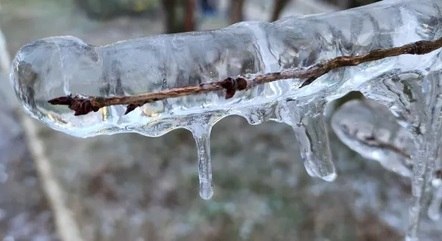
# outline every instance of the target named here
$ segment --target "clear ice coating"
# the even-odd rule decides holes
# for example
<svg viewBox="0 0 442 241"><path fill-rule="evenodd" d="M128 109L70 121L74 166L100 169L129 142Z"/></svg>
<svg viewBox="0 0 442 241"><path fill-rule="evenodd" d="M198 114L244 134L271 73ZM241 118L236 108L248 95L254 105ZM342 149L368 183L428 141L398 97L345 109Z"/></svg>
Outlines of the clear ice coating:
<svg viewBox="0 0 442 241"><path fill-rule="evenodd" d="M331 122L332 128L343 143L363 156L377 161L389 170L411 178L414 199L410 214L410 224L407 235L408 240L418 240L419 220L424 209L433 220L439 218L441 197L440 172L441 115L442 65L440 50L421 56L404 55L332 71L305 88L299 89L299 80L286 80L255 87L226 100L222 92L203 94L148 103L124 116L125 106L105 107L94 113L78 117L66 107L50 105L47 101L56 97L74 94L97 96L126 96L215 81L230 77L280 71L289 68L304 68L337 56L363 54L373 50L395 47L421 40L434 40L442 37L442 0L390 0L354 9L319 15L286 18L273 23L257 22L244 22L219 30L170 35L162 35L119 42L104 46L91 46L74 37L55 37L38 40L23 47L13 61L11 76L16 92L29 114L55 129L79 137L132 132L148 136L159 136L177 128L186 128L192 132L197 144L201 198L209 199L213 194L209 139L211 127L219 120L230 115L241 115L254 125L269 120L287 123L293 127L306 169L310 175L331 181L337 177L331 154L326 108L329 102L339 99L352 91L361 92L365 99L352 101L338 108ZM430 207L426 208L427 200L431 200Z"/></svg>

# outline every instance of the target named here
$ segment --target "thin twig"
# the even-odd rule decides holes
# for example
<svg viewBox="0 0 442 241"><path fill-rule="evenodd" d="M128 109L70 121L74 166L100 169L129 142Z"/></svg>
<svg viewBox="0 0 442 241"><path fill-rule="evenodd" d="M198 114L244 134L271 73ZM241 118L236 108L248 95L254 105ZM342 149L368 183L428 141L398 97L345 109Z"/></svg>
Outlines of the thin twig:
<svg viewBox="0 0 442 241"><path fill-rule="evenodd" d="M123 96L105 97L73 95L58 97L47 101L54 105L66 105L71 109L75 111L75 115L83 115L93 111L96 112L102 107L116 105L127 105L126 114L138 107L148 103L166 99L192 95L216 91L225 90L225 99L233 97L236 91L246 90L258 85L275 81L287 79L293 79L304 80L300 86L300 88L304 87L312 83L316 79L332 70L344 67L355 66L363 63L406 54L421 55L426 54L442 47L442 37L434 41L418 41L398 47L371 51L367 54L358 56L340 56L324 62L313 65L306 69L289 69L278 72L262 74L258 74L251 78L241 77L229 77L223 80L192 86L173 88L156 92L130 96Z"/></svg>

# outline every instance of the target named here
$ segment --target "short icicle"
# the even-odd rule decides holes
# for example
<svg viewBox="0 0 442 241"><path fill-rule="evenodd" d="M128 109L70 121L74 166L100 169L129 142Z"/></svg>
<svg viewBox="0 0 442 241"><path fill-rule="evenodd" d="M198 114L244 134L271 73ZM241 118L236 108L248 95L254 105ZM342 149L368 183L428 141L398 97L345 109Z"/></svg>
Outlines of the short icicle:
<svg viewBox="0 0 442 241"><path fill-rule="evenodd" d="M442 202L442 181L440 180L434 181L433 179L433 187L435 190L434 189L432 200L428 209L428 214L429 218L435 221L439 220L440 219L440 215ZM437 185L436 183L437 181Z"/></svg>
<svg viewBox="0 0 442 241"><path fill-rule="evenodd" d="M194 126L190 129L195 140L196 144L198 159L198 164L199 186L199 194L202 199L209 200L214 194L212 178L212 168L210 150L210 136L212 125L207 124L207 122L199 122L192 125Z"/></svg>
<svg viewBox="0 0 442 241"><path fill-rule="evenodd" d="M412 193L413 197L412 204L409 211L409 222L407 232L405 239L407 241L419 241L418 233L421 216L423 197L423 192L425 188L425 175L427 167L427 160L428 156L422 144L420 143L418 150L415 155L412 155L414 165L413 166L412 189Z"/></svg>
<svg viewBox="0 0 442 241"><path fill-rule="evenodd" d="M331 153L327 127L326 126L325 118L323 113L325 102L321 101L310 103L304 106L300 105L298 101L287 101L284 105L285 113L283 119L284 122L292 126L300 147L301 157L304 163L306 170L310 176L317 177L329 182L333 181L337 176Z"/></svg>
<svg viewBox="0 0 442 241"><path fill-rule="evenodd" d="M431 182L432 196L430 204L428 209L428 213L427 213L429 218L435 221L439 220L442 210L442 158L441 160L442 153L442 149L440 148L439 147L438 153L438 157L435 163L435 167L433 173Z"/></svg>
<svg viewBox="0 0 442 241"><path fill-rule="evenodd" d="M431 190L438 191L434 189L436 183L436 188L440 188L438 182L435 178L439 175L437 173L441 165L440 160L440 152L439 145L434 145L434 143L439 143L442 136L441 114L442 108L442 99L440 95L440 90L442 86L442 72L438 70L429 73L424 80L422 88L422 95L424 99L420 100L422 112L421 116L420 125L424 131L416 134L415 138L418 146L418 150L415 155L412 155L413 170L412 185L413 203L410 212L409 224L406 241L415 241L419 240L418 234L421 216L423 211L427 208L429 195L431 195ZM433 201L426 211L430 218L435 218L430 216L433 214L432 205L437 205L437 196L433 196ZM435 191L432 195L438 195Z"/></svg>

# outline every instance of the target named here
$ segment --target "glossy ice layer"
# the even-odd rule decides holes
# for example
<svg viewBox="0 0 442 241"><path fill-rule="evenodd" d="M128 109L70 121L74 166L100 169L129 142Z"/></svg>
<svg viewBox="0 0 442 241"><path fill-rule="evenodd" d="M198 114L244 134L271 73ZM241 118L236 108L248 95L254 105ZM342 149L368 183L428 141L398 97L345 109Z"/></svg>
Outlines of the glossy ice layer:
<svg viewBox="0 0 442 241"><path fill-rule="evenodd" d="M430 185L434 181L436 162L440 159L441 119L441 51L435 51L424 56L399 56L330 72L307 87L299 89L299 80L286 80L259 86L245 92L238 92L233 98L226 100L221 92L165 100L145 105L126 115L124 106L105 107L98 112L76 117L67 107L50 105L47 101L56 97L68 95L114 96L131 95L209 82L235 76L274 72L289 68L304 68L336 56L365 54L372 50L394 47L421 40L434 40L442 37L442 2L438 0L392 0L341 12L312 16L286 18L273 23L255 22L244 22L220 30L171 35L163 35L119 42L110 45L94 47L74 37L56 37L38 40L23 47L14 59L11 76L17 94L30 114L56 130L80 137L127 132L135 132L149 136L158 136L177 128L186 128L192 132L197 144L201 196L207 199L213 195L209 137L212 126L223 117L230 115L242 115L253 125L269 120L287 123L293 127L307 172L313 176L331 181L337 176L331 155L328 125L325 109L329 102L340 98L351 91L358 91L370 100L362 103L378 103L374 104L349 103L338 108L331 122L336 134L345 144L365 157L379 161L387 169L412 178L415 203L411 211L409 240L416 239L420 210ZM430 212L433 219L440 203L440 189L437 185ZM384 123L378 119L391 114ZM382 132L382 128L388 129L388 133ZM379 117L372 115L382 113Z"/></svg>
<svg viewBox="0 0 442 241"><path fill-rule="evenodd" d="M274 23L248 22L237 24L221 30L172 35L163 35L119 42L110 45L95 47L73 37L54 37L35 41L23 47L14 59L12 75L16 91L31 114L56 129L80 137L131 131L150 136L158 136L178 126L188 127L195 113L210 112L220 116L239 113L249 117L245 107L255 107L260 104L278 101L286 97L311 96L304 101L324 97L324 90L331 92L350 86L354 87L365 79L381 73L395 65L401 69L414 68L415 62L399 58L381 61L363 66L366 72L354 67L345 72L346 76L335 79L342 71L328 75L313 87L299 90L296 81L283 81L258 87L245 93L237 93L234 99L224 100L223 93L217 93L174 99L148 104L125 116L123 106L104 108L99 112L77 117L68 108L50 105L47 100L59 96L74 94L102 96L131 95L218 80L231 76L280 71L286 68L303 67L341 55L360 54L375 49L392 47L423 39L430 40L435 38L439 30L439 1L394 1L368 7L323 15L300 18L287 18ZM350 78L352 83L346 83Z"/></svg>

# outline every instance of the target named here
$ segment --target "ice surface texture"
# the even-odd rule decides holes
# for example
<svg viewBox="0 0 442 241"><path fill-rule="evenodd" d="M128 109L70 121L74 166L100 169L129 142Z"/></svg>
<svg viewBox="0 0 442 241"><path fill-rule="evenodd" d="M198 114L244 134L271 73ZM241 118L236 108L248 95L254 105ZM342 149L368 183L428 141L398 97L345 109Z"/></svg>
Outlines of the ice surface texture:
<svg viewBox="0 0 442 241"><path fill-rule="evenodd" d="M377 161L389 170L411 177L413 185L414 205L411 211L409 240L416 239L420 212L428 195L435 194L429 211L431 217L437 218L441 201L440 184L437 180L436 170L440 165L441 113L442 103L440 97L442 79L441 51L435 51L424 56L399 56L332 71L305 88L299 89L299 80L286 80L255 87L226 100L223 93L210 93L164 100L144 105L124 116L125 106L106 107L84 116L76 116L67 107L50 105L47 101L53 98L70 94L107 97L139 94L215 81L230 77L275 72L290 68L303 68L338 56L364 54L376 49L386 49L421 40L434 40L442 37L442 2L438 0L393 0L335 13L302 17L286 18L273 23L255 22L244 22L220 30L170 35L163 35L119 42L110 45L94 47L74 37L56 37L39 40L25 46L19 51L13 63L11 77L17 94L30 114L56 130L80 137L127 132L134 132L149 136L158 136L177 128L186 128L192 132L197 144L200 194L205 199L213 195L209 138L211 126L227 115L242 115L253 125L269 120L287 123L293 127L307 172L313 176L332 182L336 174L330 151L328 126L325 109L328 104L352 91L360 91L368 100L355 100L338 108L332 119L332 127L339 138L352 149L364 156Z"/></svg>

